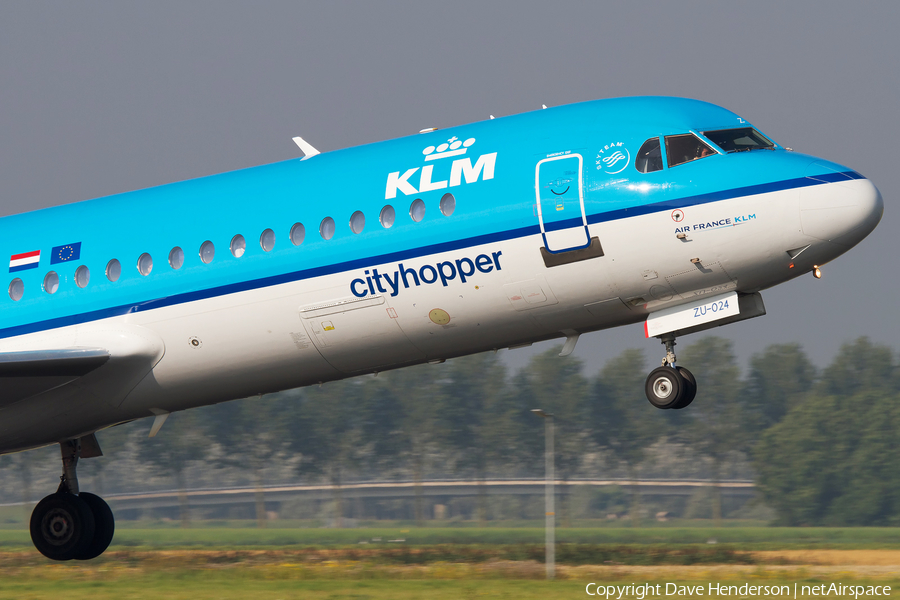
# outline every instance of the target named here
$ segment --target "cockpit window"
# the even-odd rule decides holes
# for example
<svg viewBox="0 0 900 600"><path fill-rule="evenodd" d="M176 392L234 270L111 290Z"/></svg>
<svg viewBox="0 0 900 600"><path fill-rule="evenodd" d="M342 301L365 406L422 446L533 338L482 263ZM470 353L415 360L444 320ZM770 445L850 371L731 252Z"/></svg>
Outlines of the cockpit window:
<svg viewBox="0 0 900 600"><path fill-rule="evenodd" d="M658 136L645 141L638 152L635 163L635 168L641 173L647 173L662 170L663 166L660 143Z"/></svg>
<svg viewBox="0 0 900 600"><path fill-rule="evenodd" d="M703 132L704 136L717 145L724 151L728 153L761 149L774 149L774 144L753 128L742 128L712 131L707 131Z"/></svg>
<svg viewBox="0 0 900 600"><path fill-rule="evenodd" d="M714 150L693 134L684 134L682 135L665 136L665 142L668 166L672 167L702 158L717 154Z"/></svg>

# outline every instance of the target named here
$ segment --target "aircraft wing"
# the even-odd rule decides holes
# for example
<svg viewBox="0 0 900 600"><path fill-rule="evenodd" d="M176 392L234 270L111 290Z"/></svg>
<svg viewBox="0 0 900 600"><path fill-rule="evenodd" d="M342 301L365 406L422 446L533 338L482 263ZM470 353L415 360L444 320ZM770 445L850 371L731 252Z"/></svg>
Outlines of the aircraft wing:
<svg viewBox="0 0 900 600"><path fill-rule="evenodd" d="M0 353L0 407L5 406L67 384L80 378L105 364L110 358L110 353L102 348L68 348L52 350L5 352Z"/></svg>

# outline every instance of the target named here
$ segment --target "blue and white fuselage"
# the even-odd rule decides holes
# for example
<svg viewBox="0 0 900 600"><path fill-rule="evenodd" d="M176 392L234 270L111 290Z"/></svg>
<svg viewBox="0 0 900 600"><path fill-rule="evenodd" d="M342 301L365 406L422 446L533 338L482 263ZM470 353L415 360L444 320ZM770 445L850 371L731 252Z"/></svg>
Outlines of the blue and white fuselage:
<svg viewBox="0 0 900 600"><path fill-rule="evenodd" d="M115 423L283 389L638 322L663 311L731 293L744 297L808 272L842 254L872 231L882 215L882 198L871 183L852 169L785 149L752 132L753 127L734 113L704 102L672 98L624 98L564 106L2 218L2 244L10 263L0 308L0 453L82 437Z"/></svg>

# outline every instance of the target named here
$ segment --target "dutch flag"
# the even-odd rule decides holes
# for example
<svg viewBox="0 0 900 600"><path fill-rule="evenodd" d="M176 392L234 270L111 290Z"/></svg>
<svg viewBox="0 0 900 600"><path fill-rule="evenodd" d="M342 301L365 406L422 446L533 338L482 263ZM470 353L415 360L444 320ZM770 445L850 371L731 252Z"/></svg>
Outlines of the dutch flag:
<svg viewBox="0 0 900 600"><path fill-rule="evenodd" d="M36 268L39 266L40 258L40 250L36 251L13 255L11 256L9 266L9 272L11 273Z"/></svg>

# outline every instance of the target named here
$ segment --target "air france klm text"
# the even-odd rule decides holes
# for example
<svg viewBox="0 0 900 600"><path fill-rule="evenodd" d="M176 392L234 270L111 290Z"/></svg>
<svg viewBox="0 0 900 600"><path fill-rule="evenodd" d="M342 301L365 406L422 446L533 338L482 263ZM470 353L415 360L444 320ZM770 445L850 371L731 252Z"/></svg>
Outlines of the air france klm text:
<svg viewBox="0 0 900 600"><path fill-rule="evenodd" d="M685 233L691 231L714 229L725 227L735 226L757 219L756 214L750 214L732 218L727 218L701 223L697 223L691 226L686 225L680 228L676 228L675 233Z"/></svg>

